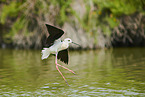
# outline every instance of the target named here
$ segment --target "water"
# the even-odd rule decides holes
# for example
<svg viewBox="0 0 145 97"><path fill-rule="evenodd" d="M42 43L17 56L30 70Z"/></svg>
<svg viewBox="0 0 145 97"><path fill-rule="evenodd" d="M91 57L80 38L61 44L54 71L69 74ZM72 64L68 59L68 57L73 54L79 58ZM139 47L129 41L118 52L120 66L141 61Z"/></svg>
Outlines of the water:
<svg viewBox="0 0 145 97"><path fill-rule="evenodd" d="M29 96L33 97L54 96L65 97L69 96L73 97L77 96L86 97L98 96L103 97L113 97L111 96L120 97L145 97L145 48L119 48L117 49L102 50L88 51L72 51L68 54L70 54L70 61L68 66L59 61L60 64L65 66L73 70L78 75L74 75L68 71L60 67L59 67L61 71L70 85L69 88L59 73L56 69L54 61L55 61L55 56L50 56L47 60L41 61L41 52L38 50L18 50L0 49L0 95L5 97L9 96L13 97L18 96Z"/></svg>

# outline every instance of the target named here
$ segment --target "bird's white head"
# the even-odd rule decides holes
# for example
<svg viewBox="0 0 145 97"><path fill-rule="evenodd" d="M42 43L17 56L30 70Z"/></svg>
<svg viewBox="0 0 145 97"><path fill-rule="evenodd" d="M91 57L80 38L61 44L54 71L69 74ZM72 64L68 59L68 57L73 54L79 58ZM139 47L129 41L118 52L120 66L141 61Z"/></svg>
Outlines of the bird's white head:
<svg viewBox="0 0 145 97"><path fill-rule="evenodd" d="M72 40L69 38L67 38L63 40L65 41L63 42L68 43L72 43Z"/></svg>
<svg viewBox="0 0 145 97"><path fill-rule="evenodd" d="M73 42L70 38L66 38L65 40L64 38L64 42L68 44L71 43L72 43L76 45L81 46L78 44Z"/></svg>

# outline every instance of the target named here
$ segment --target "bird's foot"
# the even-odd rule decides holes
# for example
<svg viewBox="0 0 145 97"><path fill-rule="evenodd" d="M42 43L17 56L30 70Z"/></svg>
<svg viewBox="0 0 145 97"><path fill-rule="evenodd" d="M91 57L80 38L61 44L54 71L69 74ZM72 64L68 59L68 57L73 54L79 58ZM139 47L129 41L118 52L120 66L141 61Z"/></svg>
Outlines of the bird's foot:
<svg viewBox="0 0 145 97"><path fill-rule="evenodd" d="M70 86L66 80L65 81L68 86Z"/></svg>

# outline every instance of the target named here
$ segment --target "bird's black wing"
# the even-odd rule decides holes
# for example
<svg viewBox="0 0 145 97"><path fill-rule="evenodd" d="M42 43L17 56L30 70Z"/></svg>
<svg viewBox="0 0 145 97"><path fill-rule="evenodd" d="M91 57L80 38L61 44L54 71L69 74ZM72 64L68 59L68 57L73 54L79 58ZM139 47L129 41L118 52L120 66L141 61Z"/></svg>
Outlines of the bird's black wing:
<svg viewBox="0 0 145 97"><path fill-rule="evenodd" d="M59 51L58 54L57 58L59 59L66 64L68 64L68 49L64 49L66 50Z"/></svg>
<svg viewBox="0 0 145 97"><path fill-rule="evenodd" d="M64 31L58 28L48 24L45 24L47 28L49 35L47 39L46 38L45 46L49 47L53 45L54 41L60 38L64 33Z"/></svg>

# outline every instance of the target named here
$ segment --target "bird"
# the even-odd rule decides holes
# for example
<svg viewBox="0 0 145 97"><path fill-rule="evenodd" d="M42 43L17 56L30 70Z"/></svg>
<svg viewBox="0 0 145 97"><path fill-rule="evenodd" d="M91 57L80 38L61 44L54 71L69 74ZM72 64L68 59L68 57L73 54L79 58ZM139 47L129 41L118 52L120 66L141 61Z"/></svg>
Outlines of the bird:
<svg viewBox="0 0 145 97"><path fill-rule="evenodd" d="M41 52L42 56L41 59L44 60L42 59L47 59L51 53L52 54L55 55L55 60L56 68L61 75L68 86L70 86L61 72L58 67L59 66L73 73L74 75L75 73L75 72L59 64L58 65L57 59L58 59L66 64L68 64L69 59L68 50L69 44L72 43L77 45L80 46L80 45L74 42L69 38L65 38L62 42L61 37L64 33L64 31L63 30L59 28L49 24L45 24L48 32L49 34L49 35L46 40L43 48Z"/></svg>

